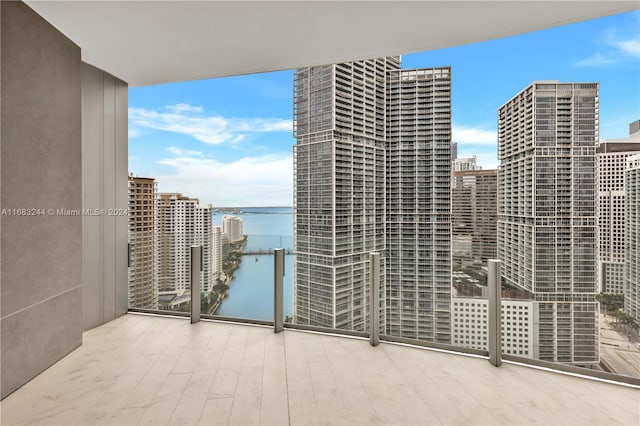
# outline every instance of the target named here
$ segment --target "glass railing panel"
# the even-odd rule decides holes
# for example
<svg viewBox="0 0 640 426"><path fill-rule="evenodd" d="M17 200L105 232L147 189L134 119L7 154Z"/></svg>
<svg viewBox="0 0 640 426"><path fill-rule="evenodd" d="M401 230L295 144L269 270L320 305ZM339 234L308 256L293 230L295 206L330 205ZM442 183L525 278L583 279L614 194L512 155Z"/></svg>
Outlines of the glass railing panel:
<svg viewBox="0 0 640 426"><path fill-rule="evenodd" d="M232 318L265 321L274 321L274 248L285 248L285 273L283 286L284 300L283 310L285 318L292 315L293 236L292 207L243 207L241 208L217 209L213 217L214 227L219 226L221 234L225 227L225 217L233 216L239 220L242 225L241 240L231 244L231 248L222 250L222 264L214 286L212 301L203 314L210 315L214 318Z"/></svg>
<svg viewBox="0 0 640 426"><path fill-rule="evenodd" d="M216 303L205 314L222 317L253 319L264 321L272 321L274 314L274 261L273 248L285 248L285 271L283 287L284 314L286 318L292 316L292 276L293 264L292 237L277 235L247 235L246 244L243 250L234 259L237 264L237 268L232 268L224 273L214 289L220 289L216 296Z"/></svg>
<svg viewBox="0 0 640 426"><path fill-rule="evenodd" d="M206 208L194 207L194 215L175 212L174 205L158 199L154 214L137 215L133 209L134 220L129 232L129 266L128 270L129 290L129 308L133 310L187 314L191 313L191 245L202 246L199 300L202 317L241 319L272 322L274 314L274 271L273 247L286 249L284 288L284 316L290 319L292 315L292 276L293 267L292 208L240 208L216 212L210 207ZM236 219L226 222L227 232L223 232L223 216L232 216ZM265 231L279 233L265 236Z"/></svg>

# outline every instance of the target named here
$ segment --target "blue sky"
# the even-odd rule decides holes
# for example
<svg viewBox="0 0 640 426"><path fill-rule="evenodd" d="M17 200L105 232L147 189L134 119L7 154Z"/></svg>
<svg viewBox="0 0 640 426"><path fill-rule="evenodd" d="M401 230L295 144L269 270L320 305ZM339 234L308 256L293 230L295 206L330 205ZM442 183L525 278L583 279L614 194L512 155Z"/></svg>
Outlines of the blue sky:
<svg viewBox="0 0 640 426"><path fill-rule="evenodd" d="M276 72L133 88L129 89L129 171L139 176L156 177L161 192L179 192L215 206L280 206L292 204L292 147L295 142L291 129L292 103L292 71ZM518 36L446 49L402 55L403 69L452 65L452 110L453 140L459 142L459 156L477 155L479 163L486 168L497 166L496 149L497 108L535 80L595 81L600 83L600 139L626 138L629 123L640 118L640 12L637 11Z"/></svg>

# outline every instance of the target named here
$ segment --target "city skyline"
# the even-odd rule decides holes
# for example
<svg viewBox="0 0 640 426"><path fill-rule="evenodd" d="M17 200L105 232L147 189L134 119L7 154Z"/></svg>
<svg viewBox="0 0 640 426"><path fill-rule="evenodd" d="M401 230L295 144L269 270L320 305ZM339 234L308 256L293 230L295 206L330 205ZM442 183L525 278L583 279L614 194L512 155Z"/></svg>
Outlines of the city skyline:
<svg viewBox="0 0 640 426"><path fill-rule="evenodd" d="M291 92L293 71L278 72L133 88L129 89L130 170L140 176L154 176L161 180L160 192L183 191L198 195L204 203L228 206L290 206L292 197L292 149ZM570 81L599 81L601 88L601 139L614 139L626 136L628 123L635 119L640 90L629 90L640 85L640 33L637 29L640 13L632 12L503 39L432 51L402 55L402 59L407 68L450 65L454 68L452 88L453 142L459 142L459 157L477 155L479 164L485 168L494 168L497 164L497 123L495 112L502 102L534 80L551 79ZM507 53L516 59L507 61ZM225 191L216 187L232 188Z"/></svg>

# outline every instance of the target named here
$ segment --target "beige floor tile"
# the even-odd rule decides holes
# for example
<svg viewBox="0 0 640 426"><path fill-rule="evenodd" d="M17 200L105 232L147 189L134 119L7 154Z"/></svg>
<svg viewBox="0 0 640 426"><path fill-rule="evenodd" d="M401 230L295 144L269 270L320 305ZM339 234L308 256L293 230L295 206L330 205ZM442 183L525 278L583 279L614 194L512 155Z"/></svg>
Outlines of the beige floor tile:
<svg viewBox="0 0 640 426"><path fill-rule="evenodd" d="M208 399L205 404L198 423L200 425L228 425L230 419L233 402L233 397L227 397L223 398L218 398Z"/></svg>
<svg viewBox="0 0 640 426"><path fill-rule="evenodd" d="M640 390L509 364L496 368L482 359L384 343L372 348L366 340L330 336L289 330L275 335L271 328L203 321L193 326L183 319L130 314L85 333L83 345L0 403L2 425L134 425L138 424L207 425L223 424L302 425L330 424L359 425L476 424L517 425L579 425L640 424Z"/></svg>

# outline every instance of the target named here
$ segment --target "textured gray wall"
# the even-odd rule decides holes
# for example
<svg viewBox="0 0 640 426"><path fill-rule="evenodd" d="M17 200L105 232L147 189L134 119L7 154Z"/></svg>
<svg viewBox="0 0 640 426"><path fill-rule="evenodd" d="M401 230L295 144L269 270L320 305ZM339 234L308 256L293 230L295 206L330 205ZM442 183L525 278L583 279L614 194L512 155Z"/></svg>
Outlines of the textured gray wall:
<svg viewBox="0 0 640 426"><path fill-rule="evenodd" d="M1 168L1 208L6 212L12 209L80 209L82 200L81 135L81 65L79 48L21 2L3 2L1 6ZM82 341L82 216L60 216L54 213L34 216L1 215L0 249L2 254L0 275L1 397L3 398L80 345Z"/></svg>
<svg viewBox="0 0 640 426"><path fill-rule="evenodd" d="M127 216L120 214L128 209L127 185L128 165L127 117L128 103L128 87L126 83L93 66L82 63L82 204L84 209L102 209L107 215L83 216L83 290L84 330L93 328L126 313L128 300L127 289Z"/></svg>

